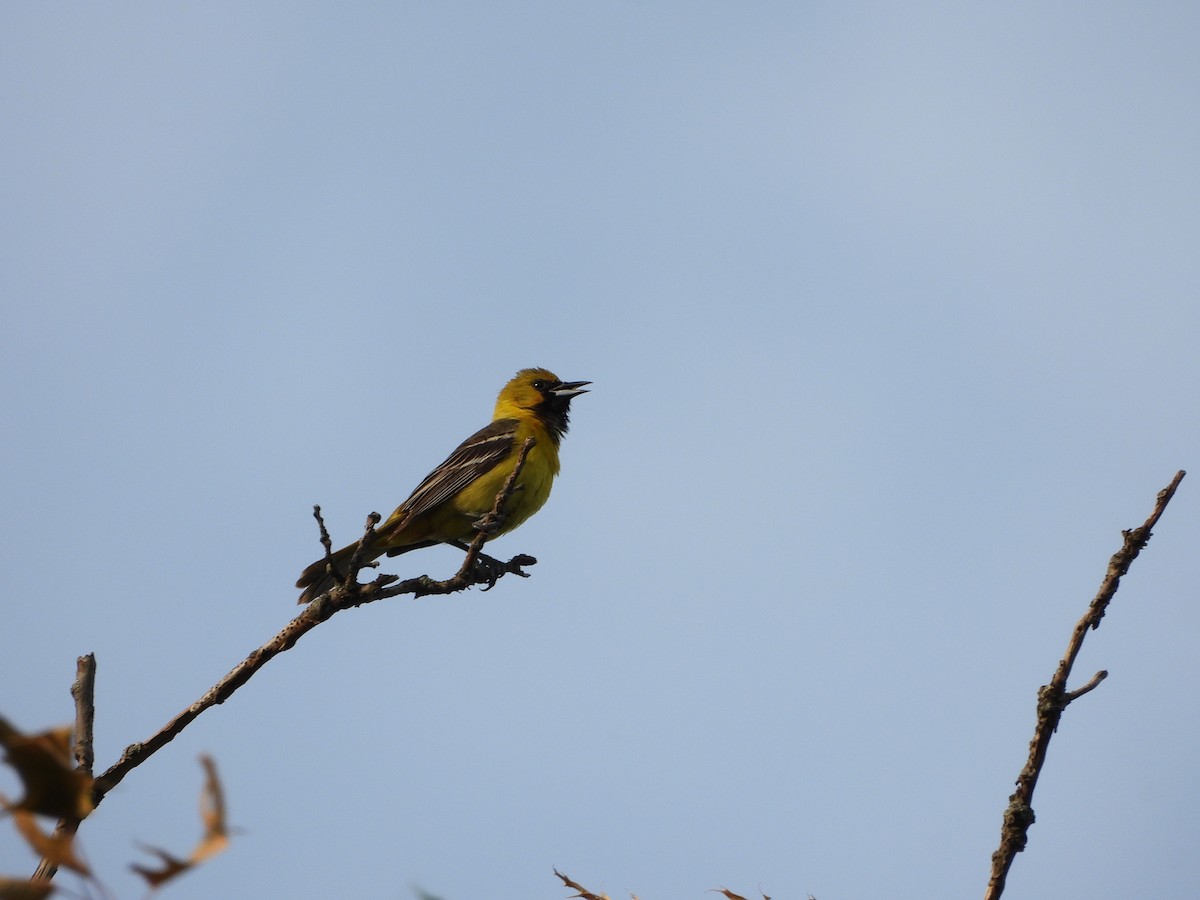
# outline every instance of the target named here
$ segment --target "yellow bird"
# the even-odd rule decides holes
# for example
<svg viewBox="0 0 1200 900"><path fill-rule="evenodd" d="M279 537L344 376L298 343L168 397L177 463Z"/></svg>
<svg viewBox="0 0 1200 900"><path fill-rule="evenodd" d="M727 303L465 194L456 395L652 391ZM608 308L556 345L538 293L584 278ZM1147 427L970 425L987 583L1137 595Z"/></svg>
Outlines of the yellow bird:
<svg viewBox="0 0 1200 900"><path fill-rule="evenodd" d="M513 491L502 511L502 519L494 537L517 528L545 504L560 468L558 448L563 436L567 433L570 401L587 390L588 381L564 382L545 368L521 369L500 391L491 423L466 440L418 485L409 497L365 541L363 558L366 562L385 554L391 556L444 542L463 548L472 537L478 520L491 511L502 486L514 468L526 438L535 438ZM295 586L304 589L299 601L306 604L330 589L346 575L346 567L357 545L357 541L331 555L336 575L327 574L327 559L319 559L305 569Z"/></svg>

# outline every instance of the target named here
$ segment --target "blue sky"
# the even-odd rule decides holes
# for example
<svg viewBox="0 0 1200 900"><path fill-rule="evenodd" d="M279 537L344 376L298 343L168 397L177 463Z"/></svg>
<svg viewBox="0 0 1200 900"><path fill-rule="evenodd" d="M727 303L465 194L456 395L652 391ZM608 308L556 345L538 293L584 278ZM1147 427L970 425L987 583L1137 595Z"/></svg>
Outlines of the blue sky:
<svg viewBox="0 0 1200 900"><path fill-rule="evenodd" d="M613 897L698 898L715 885L782 898L959 897L982 894L1004 807L1033 730L1033 705L1127 528L1141 523L1177 468L1197 468L1200 15L1192 4L239 4L6 5L0 13L0 295L4 298L0 549L8 575L0 713L29 731L68 720L75 656L97 653L97 765L155 731L294 615L295 575L320 552L309 509L319 502L339 543L355 537L368 511L389 512L456 443L487 421L497 389L519 367L541 365L596 386L576 403L560 481L545 511L494 549L539 557L533 578L451 598L392 601L341 615L317 630L126 780L81 829L81 844L115 897L138 897L136 840L186 851L198 837L199 752L215 755L239 835L228 852L171 887L171 898L310 896L560 897L552 866ZM1196 487L1189 477L1078 662L1075 684L1106 667L1111 678L1067 711L1036 797L1037 822L1008 882L1011 898L1185 897L1198 881L1200 698L1193 689L1200 563ZM393 561L399 575L451 573L459 555L441 548ZM30 867L16 838L0 840L0 872Z"/></svg>

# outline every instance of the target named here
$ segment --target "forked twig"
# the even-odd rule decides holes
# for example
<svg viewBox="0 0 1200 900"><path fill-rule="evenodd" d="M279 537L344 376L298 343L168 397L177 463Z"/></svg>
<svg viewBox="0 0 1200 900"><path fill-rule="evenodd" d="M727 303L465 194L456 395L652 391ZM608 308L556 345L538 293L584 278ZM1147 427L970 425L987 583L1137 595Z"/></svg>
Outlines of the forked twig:
<svg viewBox="0 0 1200 900"><path fill-rule="evenodd" d="M1151 533L1186 473L1180 470L1166 488L1159 492L1153 512L1142 526L1123 532L1124 544L1111 558L1102 584L1083 617L1076 623L1066 650L1050 682L1038 691L1037 720L1027 761L1016 782L1016 789L1004 814L1000 843L992 858L992 870L984 900L997 900L1001 897L1009 870L1017 853L1025 849L1029 828L1035 820L1032 804L1033 794L1046 757L1048 745L1068 704L1097 687L1109 673L1102 670L1083 686L1073 691L1067 691L1066 684L1087 632L1097 628L1130 565L1149 541Z"/></svg>

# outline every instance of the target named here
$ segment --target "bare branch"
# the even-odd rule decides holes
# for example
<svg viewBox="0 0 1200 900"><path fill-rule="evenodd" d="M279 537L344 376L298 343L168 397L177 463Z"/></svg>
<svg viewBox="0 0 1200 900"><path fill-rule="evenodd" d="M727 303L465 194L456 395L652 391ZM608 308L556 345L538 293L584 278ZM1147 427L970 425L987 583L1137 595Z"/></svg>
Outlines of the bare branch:
<svg viewBox="0 0 1200 900"><path fill-rule="evenodd" d="M75 701L76 712L74 738L74 757L79 768L88 774L92 774L94 761L94 694L96 667L95 654L87 654L77 659L77 675L71 689L71 694Z"/></svg>
<svg viewBox="0 0 1200 900"><path fill-rule="evenodd" d="M1050 683L1039 689L1036 726L1027 761L1016 782L1016 789L1004 814L1000 843L992 858L992 871L984 900L997 900L1002 894L1008 873L1016 854L1026 847L1029 827L1036 821L1031 802L1045 760L1050 740L1057 728L1063 712L1069 703L1094 689L1108 674L1103 670L1082 687L1072 692L1066 691L1066 684L1087 632L1098 627L1118 587L1121 578L1150 539L1151 533L1186 473L1180 470L1166 488L1159 492L1153 512L1142 526L1123 532L1123 546L1111 557L1106 574L1087 611L1075 626L1066 650Z"/></svg>
<svg viewBox="0 0 1200 900"><path fill-rule="evenodd" d="M370 512L367 518L363 533L358 542L348 564L348 571L341 586L345 587L356 580L358 572L368 565L375 566L374 560L368 563L363 563L363 556L370 540L374 534L374 530L383 517L377 512ZM332 572L332 573L336 579L338 573Z"/></svg>
<svg viewBox="0 0 1200 900"><path fill-rule="evenodd" d="M320 505L318 504L313 506L313 514L319 526L320 537L320 541L324 548L326 553L326 559L332 556L332 541L325 524L323 518Z"/></svg>
<svg viewBox="0 0 1200 900"><path fill-rule="evenodd" d="M372 513L344 582L315 600L272 638L248 656L195 702L178 714L146 741L128 746L118 761L95 779L94 800L96 804L131 771L176 737L205 710L223 703L271 659L294 646L305 634L340 611L380 600L407 594L417 597L458 592L477 584L492 585L505 574L525 574L520 568L537 562L531 556L519 555L504 563L492 560L487 565L480 562L480 548L490 535L482 529L477 533L458 572L449 579L439 581L422 576L395 583L395 576L381 575L368 584L358 584L355 579L363 565L359 559L363 545L379 519L378 514ZM534 443L530 437L521 448L514 469L498 494L490 517L496 518L516 487L517 478ZM313 514L321 521L318 507ZM323 543L327 541L322 521Z"/></svg>
<svg viewBox="0 0 1200 900"><path fill-rule="evenodd" d="M94 692L96 665L94 654L87 654L77 659L77 674L70 691L75 703L75 721L73 751L77 769L91 776L94 762ZM47 857L43 857L32 877L31 881L50 881L57 872L58 864ZM77 832L81 820L75 817L62 819L57 823L54 833L55 838Z"/></svg>

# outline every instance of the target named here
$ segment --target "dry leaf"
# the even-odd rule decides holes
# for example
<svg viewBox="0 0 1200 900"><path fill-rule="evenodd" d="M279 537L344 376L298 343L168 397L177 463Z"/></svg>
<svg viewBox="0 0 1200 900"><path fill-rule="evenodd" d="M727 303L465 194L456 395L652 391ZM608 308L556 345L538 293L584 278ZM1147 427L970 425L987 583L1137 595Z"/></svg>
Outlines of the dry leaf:
<svg viewBox="0 0 1200 900"><path fill-rule="evenodd" d="M56 834L43 832L33 813L23 810L14 810L13 815L14 824L35 853L53 865L68 868L82 875L90 877L90 872L86 864L79 859L74 850L74 831L68 831Z"/></svg>
<svg viewBox="0 0 1200 900"><path fill-rule="evenodd" d="M182 860L159 848L142 844L143 849L147 852L158 856L162 864L160 868L153 869L136 864L131 864L130 868L144 878L152 889L190 869L193 865L190 861Z"/></svg>
<svg viewBox="0 0 1200 900"><path fill-rule="evenodd" d="M49 881L34 882L29 880L15 879L0 877L0 900L42 900L50 895L55 888Z"/></svg>
<svg viewBox="0 0 1200 900"><path fill-rule="evenodd" d="M205 827L205 833L200 843L193 852L190 858L191 863L197 864L226 849L229 842L225 814L225 807L222 787L212 757L206 754L201 756L200 760L206 772L206 782L201 794L200 806L201 818Z"/></svg>
<svg viewBox="0 0 1200 900"><path fill-rule="evenodd" d="M156 869L134 864L129 867L142 876L153 889L174 878L227 848L229 842L223 793L214 762L209 755L201 755L200 760L206 771L206 778L200 801L200 813L206 832L187 860L181 859L164 850L152 846L142 845L145 850L159 857L162 865Z"/></svg>
<svg viewBox="0 0 1200 900"><path fill-rule="evenodd" d="M718 889L710 889L710 892L719 893L723 895L729 900L746 900L746 898L738 895L726 888L722 888Z"/></svg>
<svg viewBox="0 0 1200 900"><path fill-rule="evenodd" d="M0 717L0 744L6 751L6 761L15 768L24 785L25 797L8 808L46 815L60 819L84 819L92 810L92 776L75 768L70 746L71 728L65 727L36 735L23 735Z"/></svg>
<svg viewBox="0 0 1200 900"><path fill-rule="evenodd" d="M555 875L561 879L566 887L576 890L578 893L570 896L584 900L612 900L605 894L595 894L572 880L554 868Z"/></svg>

